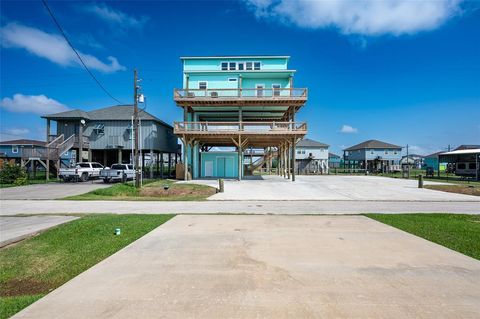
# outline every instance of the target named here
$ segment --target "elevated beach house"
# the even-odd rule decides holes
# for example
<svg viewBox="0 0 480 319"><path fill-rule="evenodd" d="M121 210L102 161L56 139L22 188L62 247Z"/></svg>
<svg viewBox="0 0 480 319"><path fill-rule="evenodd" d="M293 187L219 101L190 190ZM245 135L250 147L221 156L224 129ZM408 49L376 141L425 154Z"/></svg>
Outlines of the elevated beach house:
<svg viewBox="0 0 480 319"><path fill-rule="evenodd" d="M329 166L328 162L329 160L329 153L328 151L329 145L310 139L304 138L297 143L296 148L296 170L298 174L327 174Z"/></svg>
<svg viewBox="0 0 480 319"><path fill-rule="evenodd" d="M177 105L183 109L183 121L174 123L174 131L184 144L185 179L191 177L196 178L221 177L242 179L245 173L244 150L249 149L267 149L263 158L278 157L279 165L279 173L294 180L294 172L293 168L295 160L294 146L307 132L306 123L296 122L295 115L307 101L307 88L294 88L294 76L296 71L288 68L289 56L220 56L198 57L180 57L183 65L183 88L174 90L174 99Z"/></svg>
<svg viewBox="0 0 480 319"><path fill-rule="evenodd" d="M402 147L397 145L376 140L368 140L345 149L344 150L344 165L348 168L354 168L365 169L371 173L400 171L400 164Z"/></svg>
<svg viewBox="0 0 480 319"><path fill-rule="evenodd" d="M42 116L47 120L47 140L51 143L58 140L57 145L63 145L62 149L71 149L75 151L77 161L92 161L108 166L115 163L130 163L132 159L133 134L132 129L132 121L133 109L132 105L118 105L98 109L90 111L74 110ZM177 137L173 133L173 127L164 122L146 111L140 111L139 115L142 128L139 130L142 168L149 167L151 172L155 169L163 175L163 169L158 170L159 166L170 171L177 159L178 147ZM56 122L55 132L51 133L51 120Z"/></svg>

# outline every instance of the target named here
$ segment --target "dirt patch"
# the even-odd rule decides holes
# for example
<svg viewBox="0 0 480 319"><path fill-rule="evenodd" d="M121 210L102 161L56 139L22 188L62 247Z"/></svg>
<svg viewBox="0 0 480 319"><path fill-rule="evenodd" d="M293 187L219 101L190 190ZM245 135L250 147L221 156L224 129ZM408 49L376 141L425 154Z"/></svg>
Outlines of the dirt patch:
<svg viewBox="0 0 480 319"><path fill-rule="evenodd" d="M13 296L30 295L41 294L48 293L56 287L55 285L39 281L28 279L24 279L20 280L16 279L12 279L0 284L0 296L3 297Z"/></svg>
<svg viewBox="0 0 480 319"><path fill-rule="evenodd" d="M480 186L466 185L426 185L425 188L446 192L463 194L467 195L480 196Z"/></svg>
<svg viewBox="0 0 480 319"><path fill-rule="evenodd" d="M140 193L141 196L150 197L160 197L165 198L172 197L207 197L212 195L216 193L215 189L211 187L199 187L199 185L190 185L184 184L182 185L173 185L169 188L165 189L162 187L146 187L141 190Z"/></svg>

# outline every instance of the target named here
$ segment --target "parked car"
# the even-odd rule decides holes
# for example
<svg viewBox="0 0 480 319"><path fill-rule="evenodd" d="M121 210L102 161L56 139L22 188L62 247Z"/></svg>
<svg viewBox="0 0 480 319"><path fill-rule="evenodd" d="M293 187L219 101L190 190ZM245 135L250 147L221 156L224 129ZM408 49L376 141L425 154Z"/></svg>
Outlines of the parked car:
<svg viewBox="0 0 480 319"><path fill-rule="evenodd" d="M100 179L101 177L106 184L112 181L120 181L125 182L128 180L133 180L135 176L135 172L133 164L114 164L109 168L103 169L100 173Z"/></svg>
<svg viewBox="0 0 480 319"><path fill-rule="evenodd" d="M81 162L76 164L74 168L59 169L59 177L66 182L71 181L80 181L84 182L90 179L97 179L100 175L100 171L105 168L101 164L94 162Z"/></svg>

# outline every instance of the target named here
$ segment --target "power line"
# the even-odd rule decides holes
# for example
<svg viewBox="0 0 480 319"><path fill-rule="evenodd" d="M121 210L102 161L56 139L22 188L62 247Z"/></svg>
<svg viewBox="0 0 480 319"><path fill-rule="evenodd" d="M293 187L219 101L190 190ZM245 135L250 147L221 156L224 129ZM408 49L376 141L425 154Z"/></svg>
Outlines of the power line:
<svg viewBox="0 0 480 319"><path fill-rule="evenodd" d="M68 44L75 53L83 66L85 69L94 80L105 93L111 98L120 104L124 104L113 96L99 81L86 65L83 60L82 58L68 38L63 29L55 17L53 13L49 7L46 0L42 0L43 5L44 5L52 19L54 23L57 27Z"/></svg>

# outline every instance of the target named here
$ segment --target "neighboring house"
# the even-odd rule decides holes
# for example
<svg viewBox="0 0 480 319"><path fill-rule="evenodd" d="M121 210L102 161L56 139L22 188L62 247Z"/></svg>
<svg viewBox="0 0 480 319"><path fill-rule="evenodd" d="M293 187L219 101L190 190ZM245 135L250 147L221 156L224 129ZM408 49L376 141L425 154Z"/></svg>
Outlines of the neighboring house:
<svg viewBox="0 0 480 319"><path fill-rule="evenodd" d="M279 171L282 175L295 177L292 167L295 154L293 150L296 141L307 133L306 123L295 123L295 115L307 100L307 89L293 87L293 77L296 71L288 68L289 56L213 56L209 57L182 57L183 71L183 89L174 89L174 99L177 105L183 109L184 115L183 122L175 122L175 132L184 144L184 162L188 169L184 173L184 178L188 179L190 175L194 178L222 177L242 179L245 173L244 149L268 149L263 158L270 160L272 156L278 157Z"/></svg>
<svg viewBox="0 0 480 319"><path fill-rule="evenodd" d="M421 169L423 166L424 160L424 156L416 154L409 154L408 157L406 155L401 157L400 164L403 166L409 166L412 168Z"/></svg>
<svg viewBox="0 0 480 319"><path fill-rule="evenodd" d="M133 105L118 105L89 111L74 110L42 116L47 120L47 134L49 142L63 135L63 139L72 139L71 148L76 151L78 161L91 161L98 162L106 166L116 163L131 163L132 159L133 136L132 123ZM173 133L173 127L145 111L139 111L141 129L139 131L139 146L142 153L142 166L163 163L168 163L169 168L177 158L178 147L177 138ZM56 121L56 134L50 135L50 121Z"/></svg>
<svg viewBox="0 0 480 319"><path fill-rule="evenodd" d="M381 172L400 171L400 163L402 147L392 144L376 140L369 140L345 149L344 150L344 158L346 167L365 169L370 172Z"/></svg>
<svg viewBox="0 0 480 319"><path fill-rule="evenodd" d="M480 145L476 144L471 145L473 144L467 145L469 144L463 144L465 145L461 145L454 149L453 151L461 150L465 150L480 149Z"/></svg>
<svg viewBox="0 0 480 319"><path fill-rule="evenodd" d="M329 161L328 159L329 168L339 168L341 165L342 161L341 156L337 155L333 153L329 153Z"/></svg>
<svg viewBox="0 0 480 319"><path fill-rule="evenodd" d="M427 168L434 168L432 169L437 170L444 171L446 168L446 163L439 164L439 154L444 153L441 151L425 156L424 159L424 167Z"/></svg>
<svg viewBox="0 0 480 319"><path fill-rule="evenodd" d="M478 148L464 148L458 149L458 148L453 151L441 153L438 155L440 163L446 163L449 172L454 172L456 176L468 177L472 177L478 180L480 179L480 147Z"/></svg>
<svg viewBox="0 0 480 319"><path fill-rule="evenodd" d="M329 160L329 154L328 149L329 145L322 143L306 138L305 138L296 143L296 158L295 169L298 174L327 174L329 166L328 162Z"/></svg>

